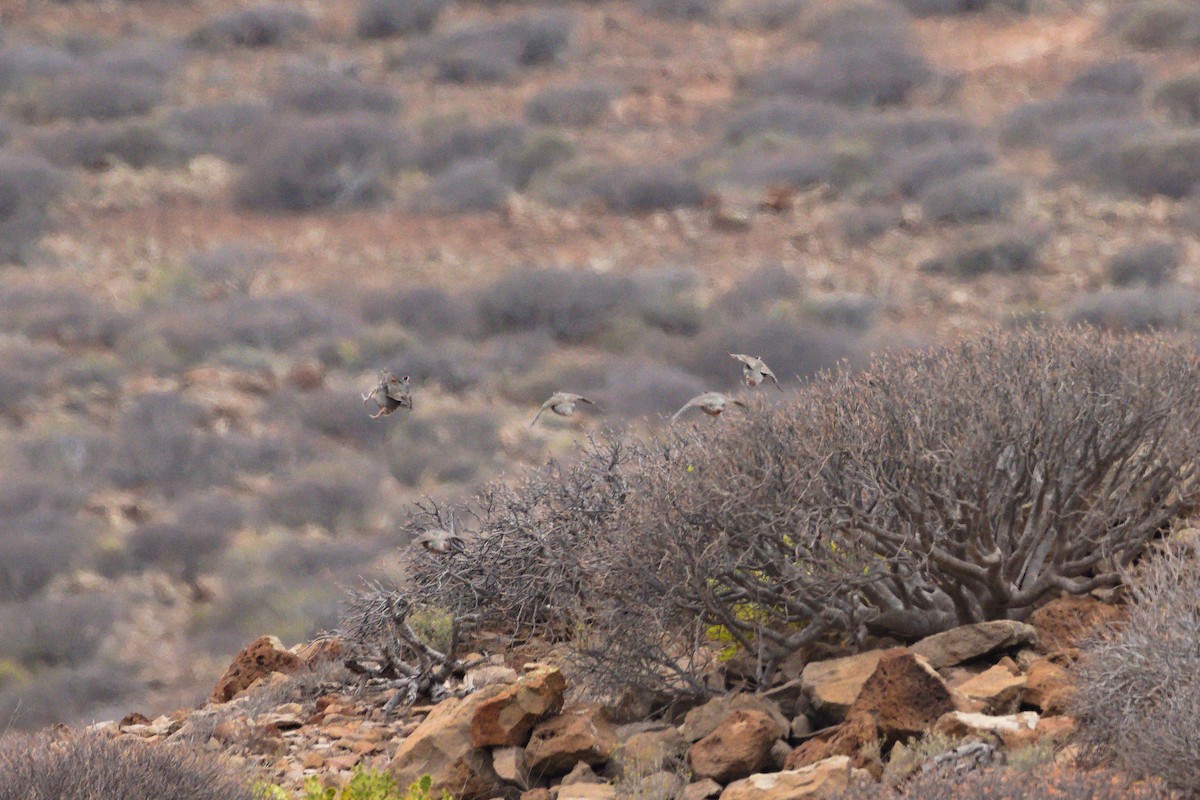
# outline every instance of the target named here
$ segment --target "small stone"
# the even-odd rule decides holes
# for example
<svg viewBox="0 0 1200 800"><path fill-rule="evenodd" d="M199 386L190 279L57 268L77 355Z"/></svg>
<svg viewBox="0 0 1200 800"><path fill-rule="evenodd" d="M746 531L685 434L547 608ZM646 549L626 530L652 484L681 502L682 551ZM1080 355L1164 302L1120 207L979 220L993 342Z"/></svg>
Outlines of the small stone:
<svg viewBox="0 0 1200 800"><path fill-rule="evenodd" d="M835 796L846 789L852 777L851 760L844 756L836 756L801 769L767 774L755 774L726 786L719 800L806 800L810 798L823 798Z"/></svg>
<svg viewBox="0 0 1200 800"><path fill-rule="evenodd" d="M556 800L616 800L616 789L613 785L606 783L594 784L583 783L558 787Z"/></svg>
<svg viewBox="0 0 1200 800"><path fill-rule="evenodd" d="M570 785L580 783L605 783L606 781L598 776L587 763L581 761L566 775L560 781L560 785Z"/></svg>
<svg viewBox="0 0 1200 800"><path fill-rule="evenodd" d="M529 783L528 769L523 748L513 746L494 748L492 752L492 764L497 775L505 782L519 786L525 786Z"/></svg>
<svg viewBox="0 0 1200 800"><path fill-rule="evenodd" d="M615 732L602 710L596 706L582 706L540 723L535 727L525 750L531 774L537 779L566 773L580 760L592 765L598 765L608 761L619 745Z"/></svg>
<svg viewBox="0 0 1200 800"><path fill-rule="evenodd" d="M326 759L326 764L330 769L338 771L344 771L349 770L358 764L361 759L360 754L347 754L345 755L332 756Z"/></svg>
<svg viewBox="0 0 1200 800"><path fill-rule="evenodd" d="M1070 681L1064 668L1046 659L1041 659L1031 664L1026 675L1026 682L1022 689L1021 702L1037 707L1042 713L1052 715L1060 714L1068 708L1075 688Z"/></svg>
<svg viewBox="0 0 1200 800"><path fill-rule="evenodd" d="M957 691L970 700L975 700L981 702L983 713L993 715L1004 715L1017 712L1022 690L1028 680L1023 676L1015 675L1003 665L998 664L956 686Z"/></svg>
<svg viewBox="0 0 1200 800"><path fill-rule="evenodd" d="M998 716L954 711L943 716L934 727L934 732L956 738L964 738L968 736L984 736L991 734L998 736L1007 746L1010 741L1018 740L1023 733L1034 731L1040 716L1034 712L1022 712L1017 714Z"/></svg>
<svg viewBox="0 0 1200 800"><path fill-rule="evenodd" d="M305 769L319 769L325 765L325 757L321 754L314 751L306 751L301 758L301 766Z"/></svg>
<svg viewBox="0 0 1200 800"><path fill-rule="evenodd" d="M688 752L688 760L694 776L701 778L710 778L723 783L744 778L760 770L766 765L770 750L776 740L783 732L771 717L761 711L749 710L737 710L727 715L712 733L691 746Z"/></svg>
<svg viewBox="0 0 1200 800"><path fill-rule="evenodd" d="M682 800L709 800L720 795L723 787L718 783L711 779L704 779L689 784L683 789Z"/></svg>

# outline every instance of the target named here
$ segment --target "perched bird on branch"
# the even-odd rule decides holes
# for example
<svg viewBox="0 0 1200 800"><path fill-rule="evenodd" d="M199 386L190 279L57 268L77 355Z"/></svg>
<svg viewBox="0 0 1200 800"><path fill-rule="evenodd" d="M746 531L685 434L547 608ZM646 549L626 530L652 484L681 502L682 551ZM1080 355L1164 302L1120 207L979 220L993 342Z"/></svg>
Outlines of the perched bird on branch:
<svg viewBox="0 0 1200 800"><path fill-rule="evenodd" d="M761 358L742 354L734 354L729 355L742 363L743 373L742 377L744 384L748 387L754 387L762 383L768 378L776 385L777 389L782 390L777 377Z"/></svg>
<svg viewBox="0 0 1200 800"><path fill-rule="evenodd" d="M387 369L379 370L377 384L370 391L363 393L362 397L364 404L376 403L378 410L370 417L374 419L388 415L400 408L411 410L413 406L410 385L410 378L407 374L398 378Z"/></svg>
<svg viewBox="0 0 1200 800"><path fill-rule="evenodd" d="M671 422L675 422L677 418L690 408L697 407L706 414L713 417L717 417L725 410L727 405L732 404L745 408L746 404L742 401L719 392L711 391L697 396L690 400L671 417Z"/></svg>
<svg viewBox="0 0 1200 800"><path fill-rule="evenodd" d="M574 413L576 404L581 403L595 405L592 401L578 394L567 392L556 392L542 404L532 421L529 424L529 428L533 426L542 413L548 409L559 416L570 416Z"/></svg>
<svg viewBox="0 0 1200 800"><path fill-rule="evenodd" d="M439 528L430 528L422 532L414 541L431 553L444 554L462 549L463 541L457 530L456 521L452 513L450 519L450 530Z"/></svg>

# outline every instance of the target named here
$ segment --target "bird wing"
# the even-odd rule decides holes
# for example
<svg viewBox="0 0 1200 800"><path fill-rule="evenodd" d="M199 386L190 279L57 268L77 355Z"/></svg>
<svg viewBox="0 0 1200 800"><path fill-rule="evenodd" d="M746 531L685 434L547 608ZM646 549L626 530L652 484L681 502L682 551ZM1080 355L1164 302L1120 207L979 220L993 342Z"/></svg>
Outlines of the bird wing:
<svg viewBox="0 0 1200 800"><path fill-rule="evenodd" d="M683 413L690 408L702 405L708 394L703 394L691 399L672 416L670 421L673 423Z"/></svg>
<svg viewBox="0 0 1200 800"><path fill-rule="evenodd" d="M761 369L762 374L771 379L778 389L782 392L782 389L776 375L764 364Z"/></svg>
<svg viewBox="0 0 1200 800"><path fill-rule="evenodd" d="M528 425L531 429L540 416L545 410L558 402L561 402L561 399L555 399L560 396L556 394L542 404L535 416Z"/></svg>
<svg viewBox="0 0 1200 800"><path fill-rule="evenodd" d="M755 363L759 360L749 355L731 353L730 356L738 360L751 369L755 368Z"/></svg>
<svg viewBox="0 0 1200 800"><path fill-rule="evenodd" d="M743 408L748 408L747 404L743 401L739 399L735 398L727 398L728 402L739 406Z"/></svg>

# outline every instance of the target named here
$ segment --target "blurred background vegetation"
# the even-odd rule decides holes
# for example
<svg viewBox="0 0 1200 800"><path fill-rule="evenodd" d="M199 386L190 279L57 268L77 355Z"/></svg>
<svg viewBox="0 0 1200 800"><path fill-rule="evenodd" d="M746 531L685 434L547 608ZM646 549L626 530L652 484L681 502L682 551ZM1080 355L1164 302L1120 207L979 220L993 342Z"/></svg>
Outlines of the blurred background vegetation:
<svg viewBox="0 0 1200 800"><path fill-rule="evenodd" d="M395 575L404 509L426 493L450 500L551 456L569 459L584 431L625 424L650 430L697 392L732 389L739 372L728 351L762 355L790 390L817 372L887 348L921 347L993 326L1068 320L1114 330L1165 329L1190 338L1197 331L1200 198L1200 5L1166 0L345 0L256 3L233 0L34 0L4 6L0 66L0 728L165 711L204 696L234 650L263 632L292 643L334 624L346 585ZM414 376L415 410L372 422L358 397L382 366ZM558 388L588 394L599 409L526 427L538 403Z"/></svg>

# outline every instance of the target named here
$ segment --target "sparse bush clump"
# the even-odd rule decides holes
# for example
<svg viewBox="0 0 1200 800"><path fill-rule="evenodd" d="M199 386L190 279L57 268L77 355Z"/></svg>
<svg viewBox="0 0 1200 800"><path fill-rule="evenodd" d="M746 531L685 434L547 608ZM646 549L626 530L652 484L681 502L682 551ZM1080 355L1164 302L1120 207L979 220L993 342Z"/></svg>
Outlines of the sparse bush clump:
<svg viewBox="0 0 1200 800"><path fill-rule="evenodd" d="M1184 0L1142 0L1118 9L1111 22L1118 36L1129 44L1142 49L1157 49L1181 46L1195 46L1200 44L1200 9Z"/></svg>
<svg viewBox="0 0 1200 800"><path fill-rule="evenodd" d="M318 463L306 467L295 475L279 481L279 485L266 501L266 510L271 519L287 526L297 528L310 523L320 526L330 533L336 534L344 527L352 527L361 523L366 517L377 494L378 488L372 472L348 463Z"/></svg>
<svg viewBox="0 0 1200 800"><path fill-rule="evenodd" d="M1182 198L1193 192L1200 183L1200 130L1149 132L1121 142L1112 163L1113 173L1104 177L1110 184L1135 194L1147 196L1158 194L1173 198Z"/></svg>
<svg viewBox="0 0 1200 800"><path fill-rule="evenodd" d="M1159 86L1154 95L1154 104L1165 110L1175 123L1185 125L1195 125L1200 123L1200 72L1193 73L1169 79Z"/></svg>
<svg viewBox="0 0 1200 800"><path fill-rule="evenodd" d="M265 103L250 101L228 101L199 104L173 110L167 118L167 124L185 143L186 149L199 153L210 153L232 160L241 160L245 157L247 148L244 140L247 132L260 130L270 111Z"/></svg>
<svg viewBox="0 0 1200 800"><path fill-rule="evenodd" d="M995 154L985 145L979 141L965 140L958 142L942 142L912 150L901 151L888 167L888 178L902 194L911 197L920 195L929 184L948 180L968 171L990 166L995 160Z"/></svg>
<svg viewBox="0 0 1200 800"><path fill-rule="evenodd" d="M931 73L925 62L902 45L893 44L871 45L850 43L845 46L823 45L814 58L768 68L746 79L746 87L754 94L766 96L783 94L829 102L853 108L871 108L903 104L914 91L930 79Z"/></svg>
<svg viewBox="0 0 1200 800"><path fill-rule="evenodd" d="M365 112L380 114L390 114L398 111L401 105L398 97L388 88L366 83L354 77L333 71L310 67L287 71L271 96L273 105L280 109L289 109L305 115L335 115Z"/></svg>
<svg viewBox="0 0 1200 800"><path fill-rule="evenodd" d="M625 214L637 214L656 210L699 206L704 200L705 195L702 187L696 180L673 168L618 167L607 170L592 180L589 189L592 195L601 199L613 212Z"/></svg>
<svg viewBox="0 0 1200 800"><path fill-rule="evenodd" d="M50 119L95 120L109 120L148 113L162 102L164 94L161 79L121 73L81 69L77 73L60 77L51 83L41 86L26 99L23 109L28 117L35 121Z"/></svg>
<svg viewBox="0 0 1200 800"><path fill-rule="evenodd" d="M42 158L6 151L0 151L0 262L24 263L31 254L31 248L51 224L47 209L65 187L65 177Z"/></svg>
<svg viewBox="0 0 1200 800"><path fill-rule="evenodd" d="M232 466L221 451L219 439L201 429L202 413L200 408L174 394L145 394L135 399L121 415L116 425L118 446L109 469L109 476L114 483L122 488L153 487L171 495L187 488L214 485L228 479Z"/></svg>
<svg viewBox="0 0 1200 800"><path fill-rule="evenodd" d="M608 112L611 102L612 89L604 84L586 81L574 85L544 89L530 99L525 108L525 117L536 124L578 127L583 127L595 124Z"/></svg>
<svg viewBox="0 0 1200 800"><path fill-rule="evenodd" d="M1083 323L1111 331L1124 332L1181 329L1194 324L1200 311L1200 298L1192 291L1161 287L1140 287L1104 290L1084 295L1076 299L1068 310L1067 319L1074 323Z"/></svg>
<svg viewBox="0 0 1200 800"><path fill-rule="evenodd" d="M486 158L456 160L453 166L437 176L431 184L419 193L414 200L415 209L428 213L455 214L492 211L502 208L514 188L502 175L500 166L493 160Z"/></svg>
<svg viewBox="0 0 1200 800"><path fill-rule="evenodd" d="M1140 112L1135 98L1107 93L1069 94L1047 100L1026 102L1009 113L1000 124L1000 141L1013 146L1024 147L1039 147L1050 143L1059 131L1086 122L1104 121L1109 122L1119 119L1136 119Z"/></svg>
<svg viewBox="0 0 1200 800"><path fill-rule="evenodd" d="M189 44L205 49L218 50L233 47L257 48L282 45L297 35L310 29L314 23L313 18L303 9L285 4L264 4L239 10L224 12L213 17L198 28L188 37Z"/></svg>
<svg viewBox="0 0 1200 800"><path fill-rule="evenodd" d="M404 162L405 141L399 132L375 117L351 115L285 122L276 127L274 135L248 157L234 190L239 205L257 210L299 212L328 208L339 209L376 203L389 197L385 181Z"/></svg>
<svg viewBox="0 0 1200 800"><path fill-rule="evenodd" d="M988 221L1003 218L1009 210L1023 195L1021 184L1014 179L986 169L978 169L963 172L952 177L927 184L920 193L920 201L926 218L936 222L957 222Z"/></svg>
<svg viewBox="0 0 1200 800"><path fill-rule="evenodd" d="M38 671L31 678L0 687L0 715L13 730L34 730L58 723L75 723L124 714L133 695L144 688L130 673L127 666L114 664L102 659L93 659L80 668L60 667ZM39 784L22 782L12 785L5 782L10 775L23 776L22 772L13 772L10 768L24 751L20 748L8 748L6 739L0 742L0 797L28 800L30 788ZM59 790L40 795L48 800L66 796ZM91 798L97 796L85 790L74 797ZM59 783L52 783L50 787L61 787ZM21 791L4 794L14 788ZM151 793L147 798L160 796Z"/></svg>
<svg viewBox="0 0 1200 800"><path fill-rule="evenodd" d="M821 140L845 130L851 116L844 109L828 103L780 98L774 98L757 102L737 112L725 128L725 141L734 146L761 136L775 134L804 139Z"/></svg>
<svg viewBox="0 0 1200 800"><path fill-rule="evenodd" d="M184 139L159 125L141 121L89 122L77 127L55 129L37 140L38 149L50 162L63 167L76 166L95 171L107 169L121 163L137 169L153 166L170 167L184 163L192 154Z"/></svg>
<svg viewBox="0 0 1200 800"><path fill-rule="evenodd" d="M598 335L610 324L621 306L630 302L632 295L632 284L620 277L584 270L572 271L536 269L516 272L499 279L479 295L478 314L484 332L492 334L513 331L540 329L548 330L558 339L568 342L583 342Z"/></svg>
<svg viewBox="0 0 1200 800"><path fill-rule="evenodd" d="M870 203L846 210L839 215L839 229L848 243L857 246L867 244L882 235L900 226L903 222L903 210L899 205L884 203Z"/></svg>
<svg viewBox="0 0 1200 800"><path fill-rule="evenodd" d="M1040 264L1039 253L1042 243L1042 236L1024 231L1009 230L995 232L980 242L959 247L921 263L921 270L934 273L946 273L965 278L971 278L989 274L1014 274L1037 268Z"/></svg>
<svg viewBox="0 0 1200 800"><path fill-rule="evenodd" d="M639 0L638 7L644 12L658 17L694 20L705 20L715 16L719 5L719 0Z"/></svg>
<svg viewBox="0 0 1200 800"><path fill-rule="evenodd" d="M1076 800L1174 800L1175 796L1159 783L1133 781L1128 776L1113 772L1045 769L1026 770L1011 768L990 768L966 772L947 769L922 772L912 777L896 788L874 782L853 784L841 797L847 800L958 800L964 797L973 797L982 800L1039 800L1046 797Z"/></svg>
<svg viewBox="0 0 1200 800"><path fill-rule="evenodd" d="M1154 241L1127 246L1113 256L1105 267L1110 281L1115 285L1120 286L1139 284L1154 286L1167 282L1182 261L1183 249L1179 243L1171 241Z"/></svg>
<svg viewBox="0 0 1200 800"><path fill-rule="evenodd" d="M95 597L67 596L52 598L39 598L22 603L0 606L0 657L12 658L26 668L33 670L60 667L78 668L91 659L111 629L115 618L115 609L109 604L97 603Z"/></svg>
<svg viewBox="0 0 1200 800"><path fill-rule="evenodd" d="M1085 763L1112 765L1135 776L1161 779L1190 798L1200 791L1200 778L1195 771L1193 743L1200 737L1200 711L1194 701L1200 691L1200 653L1194 645L1200 635L1200 621L1194 601L1200 588L1200 565L1193 542L1170 543L1141 567L1130 588L1127 621L1087 643L1072 680L1076 687L1071 712L1079 722L1078 737Z"/></svg>
<svg viewBox="0 0 1200 800"><path fill-rule="evenodd" d="M203 756L180 747L114 738L104 733L72 733L45 732L27 736L13 735L5 738L0 747L0 800L90 800L119 797L129 800L159 800L165 796L180 800L253 800L256 796L244 780L209 756Z"/></svg>
<svg viewBox="0 0 1200 800"><path fill-rule="evenodd" d="M769 30L778 30L795 21L809 6L811 0L741 0L726 15L735 24L742 27Z"/></svg>
<svg viewBox="0 0 1200 800"><path fill-rule="evenodd" d="M357 13L356 26L357 35L364 39L379 39L427 32L433 28L449 0L360 0Z"/></svg>
<svg viewBox="0 0 1200 800"><path fill-rule="evenodd" d="M488 83L506 80L523 67L548 65L558 61L568 46L575 23L575 16L565 12L544 11L528 14L503 22L472 23L441 35L435 35L411 44L397 65L433 66L437 80L454 83Z"/></svg>
<svg viewBox="0 0 1200 800"><path fill-rule="evenodd" d="M951 15L958 14L977 13L992 10L1004 10L1023 13L1029 11L1029 0L901 0L902 5L909 11L918 16Z"/></svg>
<svg viewBox="0 0 1200 800"><path fill-rule="evenodd" d="M1145 85L1145 72L1134 60L1121 59L1113 61L1100 62L1085 69L1070 81L1063 91L1064 95L1084 95L1105 94L1119 96L1136 97Z"/></svg>
<svg viewBox="0 0 1200 800"><path fill-rule="evenodd" d="M129 555L134 568L140 570L151 568L159 569L192 584L204 570L210 569L225 547L233 530L241 524L244 514L236 498L225 491L194 497L180 506L177 522L160 522L143 525L131 534L128 544Z"/></svg>

